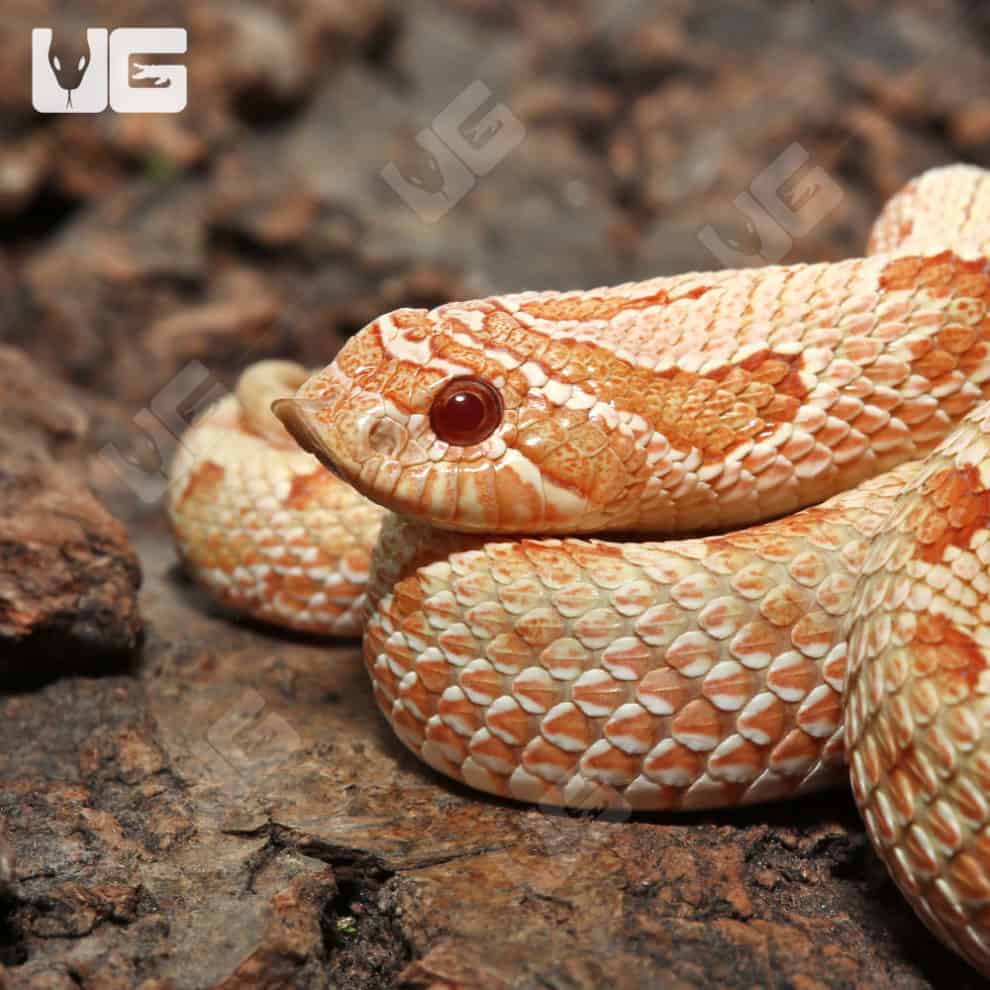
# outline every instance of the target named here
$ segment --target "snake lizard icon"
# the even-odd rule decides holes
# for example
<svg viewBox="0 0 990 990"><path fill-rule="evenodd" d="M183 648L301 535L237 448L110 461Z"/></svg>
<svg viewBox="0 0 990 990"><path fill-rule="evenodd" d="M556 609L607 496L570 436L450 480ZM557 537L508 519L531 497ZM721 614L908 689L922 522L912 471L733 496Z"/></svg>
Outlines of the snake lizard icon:
<svg viewBox="0 0 990 990"><path fill-rule="evenodd" d="M990 235L990 173L957 164L923 174L890 200L875 223L866 256L839 262L689 274L587 291L528 292L384 314L349 340L328 367L314 374L288 362L264 362L245 371L235 392L204 414L187 433L173 467L169 512L181 555L196 578L229 607L279 625L329 635L359 634L378 705L401 740L428 765L479 790L527 802L636 810L709 809L797 796L849 779L872 842L915 911L941 939L990 976Z"/></svg>
<svg viewBox="0 0 990 990"><path fill-rule="evenodd" d="M92 55L87 34L74 41L56 38L53 34L50 40L47 56L50 67L58 84L66 93L66 110L73 109L72 94L81 84L91 62Z"/></svg>

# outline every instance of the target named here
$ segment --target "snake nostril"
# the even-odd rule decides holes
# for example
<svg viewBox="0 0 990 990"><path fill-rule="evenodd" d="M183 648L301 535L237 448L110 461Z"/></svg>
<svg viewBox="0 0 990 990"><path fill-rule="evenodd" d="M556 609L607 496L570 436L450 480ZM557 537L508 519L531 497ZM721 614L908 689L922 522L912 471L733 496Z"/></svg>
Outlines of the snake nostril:
<svg viewBox="0 0 990 990"><path fill-rule="evenodd" d="M367 436L367 441L370 449L385 457L392 458L396 457L401 449L402 443L402 432L399 425L388 419L379 419L371 427Z"/></svg>

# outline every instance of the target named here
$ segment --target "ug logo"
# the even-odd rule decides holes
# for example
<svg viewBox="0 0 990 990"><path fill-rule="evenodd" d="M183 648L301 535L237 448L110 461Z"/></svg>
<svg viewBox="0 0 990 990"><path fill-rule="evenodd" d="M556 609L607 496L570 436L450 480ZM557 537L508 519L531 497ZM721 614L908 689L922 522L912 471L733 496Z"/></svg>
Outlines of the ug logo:
<svg viewBox="0 0 990 990"><path fill-rule="evenodd" d="M35 28L32 32L32 104L40 113L100 113L108 107L119 113L177 113L185 108L187 96L187 70L183 64L153 64L131 60L134 55L184 54L187 48L187 31L181 28L88 28L83 39L56 38L51 28Z"/></svg>

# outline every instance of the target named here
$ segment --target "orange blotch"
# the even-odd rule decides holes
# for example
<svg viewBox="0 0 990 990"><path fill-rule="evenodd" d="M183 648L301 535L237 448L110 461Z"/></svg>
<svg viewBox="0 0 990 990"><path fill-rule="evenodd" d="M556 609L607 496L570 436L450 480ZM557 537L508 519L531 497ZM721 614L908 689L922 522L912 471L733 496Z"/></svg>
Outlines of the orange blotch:
<svg viewBox="0 0 990 990"><path fill-rule="evenodd" d="M624 312L644 309L655 306L665 306L686 299L698 299L710 290L709 286L698 286L679 296L671 297L666 290L660 289L654 294L637 298L624 298L620 296L598 297L586 293L572 296L563 296L529 303L521 308L522 312L550 322L602 320L607 321Z"/></svg>
<svg viewBox="0 0 990 990"><path fill-rule="evenodd" d="M941 563L948 547L954 546L964 550L969 548L974 535L990 523L990 492L983 487L978 468L971 464L958 468L947 468L932 475L924 485L918 525L915 557L931 564Z"/></svg>
<svg viewBox="0 0 990 990"><path fill-rule="evenodd" d="M982 649L971 637L956 627L947 616L940 614L920 614L917 620L915 649L926 670L943 679L961 680L970 688L974 688L981 674L987 667L987 659Z"/></svg>
<svg viewBox="0 0 990 990"><path fill-rule="evenodd" d="M808 390L802 382L799 373L803 365L801 355L782 355L766 349L755 353L740 362L737 366L752 374L753 380L774 386L776 392L797 397L803 399L807 394Z"/></svg>
<svg viewBox="0 0 990 990"><path fill-rule="evenodd" d="M293 478L286 504L289 509L304 509L313 503L315 493L327 483L327 474L324 470L320 469L309 474L297 475Z"/></svg>
<svg viewBox="0 0 990 990"><path fill-rule="evenodd" d="M967 299L979 301L986 308L990 308L990 267L985 259L965 260L949 250L930 256L911 256L894 259L886 265L879 278L880 287L888 291L922 291L936 299L951 297L957 300ZM943 329L914 356L910 370L931 380L957 369L966 374L985 359L986 343L990 336L990 317L985 314L975 332L963 327Z"/></svg>
<svg viewBox="0 0 990 990"><path fill-rule="evenodd" d="M209 497L210 492L222 482L225 473L224 468L212 461L204 461L194 469L179 504L183 505L188 500L201 497Z"/></svg>
<svg viewBox="0 0 990 990"><path fill-rule="evenodd" d="M432 636L433 630L429 622L429 617L422 611L425 597L415 573L415 568L406 568L403 574L413 571L411 576L400 576L392 590L392 601L394 620L403 627L409 619L415 624L410 631L415 635L419 630L428 637Z"/></svg>
<svg viewBox="0 0 990 990"><path fill-rule="evenodd" d="M960 279L966 278L966 295L985 299L990 293L990 271L984 259L965 260L949 249L936 255L903 257L892 260L880 274L880 286L887 291L902 291L922 288L935 297L940 298L958 293Z"/></svg>

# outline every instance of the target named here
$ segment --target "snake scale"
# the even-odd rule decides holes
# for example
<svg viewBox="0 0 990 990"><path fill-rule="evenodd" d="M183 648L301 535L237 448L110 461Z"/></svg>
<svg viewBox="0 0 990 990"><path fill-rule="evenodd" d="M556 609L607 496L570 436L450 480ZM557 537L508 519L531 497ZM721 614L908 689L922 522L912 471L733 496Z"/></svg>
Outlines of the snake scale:
<svg viewBox="0 0 990 990"><path fill-rule="evenodd" d="M363 635L365 661L379 706L402 741L433 768L483 791L533 803L640 810L713 808L801 795L849 777L872 842L915 911L942 940L990 975L990 394L990 172L958 165L929 171L906 186L880 212L865 256L840 262L689 274L587 291L522 293L385 314L349 340L327 368L312 375L290 362L266 362L246 370L235 392L203 415L188 432L173 467L169 512L182 557L195 577L228 606L267 621L320 634Z"/></svg>

